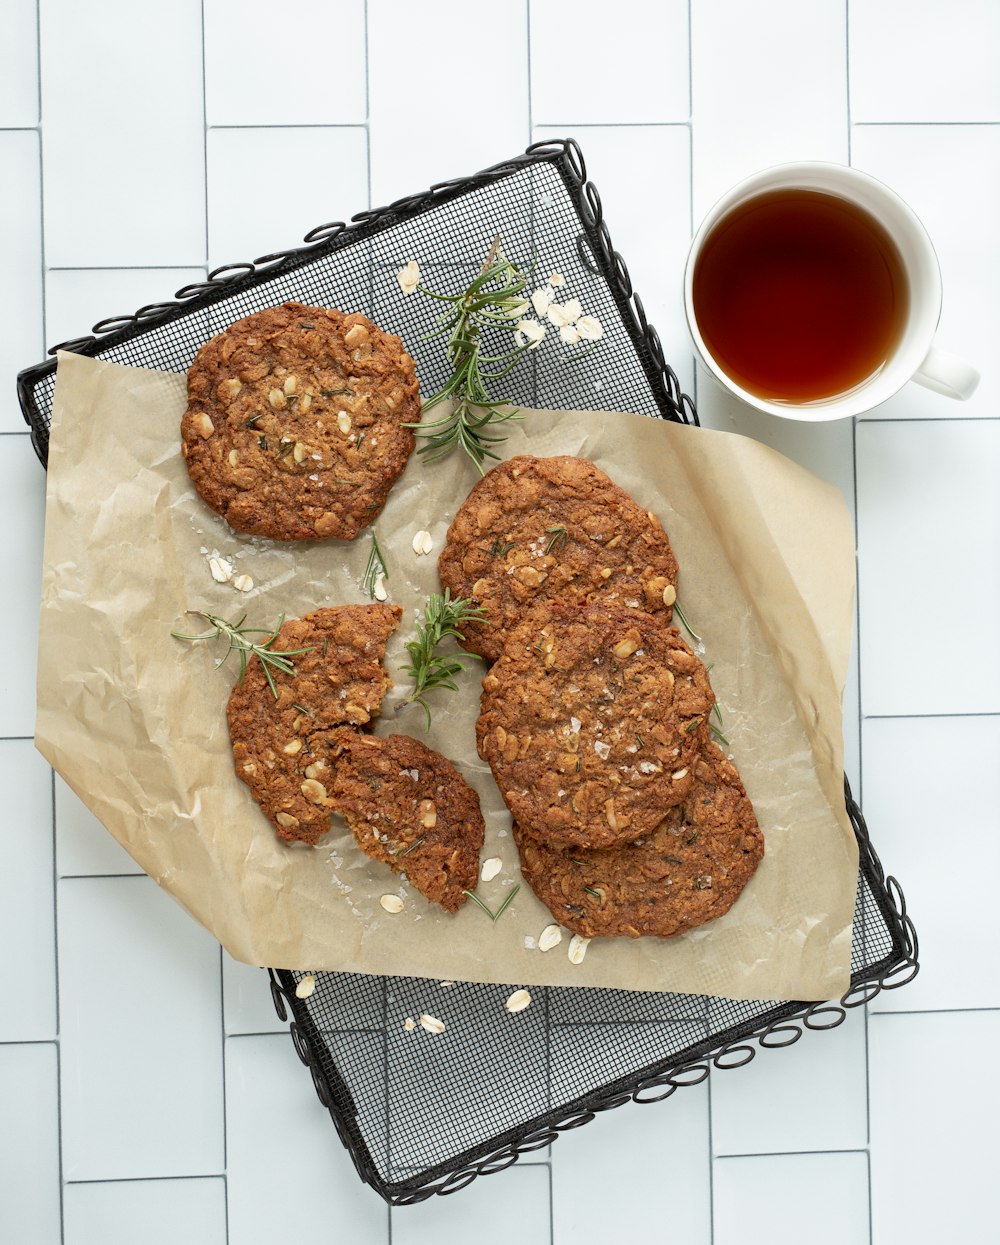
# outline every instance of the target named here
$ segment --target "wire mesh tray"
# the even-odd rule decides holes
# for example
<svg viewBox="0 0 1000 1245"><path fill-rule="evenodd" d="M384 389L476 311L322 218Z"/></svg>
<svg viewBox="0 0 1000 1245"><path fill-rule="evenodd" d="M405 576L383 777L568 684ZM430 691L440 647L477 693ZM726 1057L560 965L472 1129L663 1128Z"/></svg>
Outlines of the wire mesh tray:
<svg viewBox="0 0 1000 1245"><path fill-rule="evenodd" d="M603 1111L632 1099L649 1103L704 1079L712 1068L738 1067L752 1059L758 1046L790 1046L807 1029L831 1028L878 993L909 982L917 970L917 939L898 884L881 869L861 814L845 784L846 805L861 851L854 925L851 988L838 1003L752 1002L693 995L573 988L535 988L531 1008L512 1018L503 1007L509 987L342 973L317 974L315 991L304 1001L294 995L299 973L270 969L272 995L281 1020L292 1014L292 1040L362 1179L397 1205L459 1190L478 1175L498 1171ZM403 340L415 357L424 392L432 392L445 378L440 342L425 343L426 311L401 295L394 273L409 258L419 258L423 274L466 271L499 232L511 257L538 256L560 272L606 331L601 351L567 369L542 351L525 355L505 383L513 401L536 407L622 410L697 425L696 411L670 368L612 241L577 143L568 140L535 144L522 155L466 178L311 231L304 246L221 268L164 303L100 322L91 335L54 347L133 366L185 372L202 342L233 320L288 298L364 311ZM46 463L56 364L52 358L18 374L18 394L37 455ZM442 1038L414 1042L402 1020L425 1011L453 1021Z"/></svg>

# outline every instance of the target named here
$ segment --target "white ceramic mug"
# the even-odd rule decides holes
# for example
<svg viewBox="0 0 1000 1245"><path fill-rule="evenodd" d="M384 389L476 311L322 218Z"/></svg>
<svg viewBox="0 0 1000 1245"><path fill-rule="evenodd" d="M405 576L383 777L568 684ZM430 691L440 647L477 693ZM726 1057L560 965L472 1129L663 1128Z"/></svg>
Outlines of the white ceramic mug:
<svg viewBox="0 0 1000 1245"><path fill-rule="evenodd" d="M857 415L869 411L895 394L911 379L948 397L965 400L978 385L979 372L967 362L933 345L941 309L941 279L937 257L924 227L908 205L883 183L851 167L819 162L803 162L777 166L755 174L727 192L709 212L693 238L685 268L684 295L687 324L697 352L705 366L725 388L750 405L772 414L805 421L822 421ZM752 394L728 375L707 346L699 330L693 302L694 268L705 241L723 216L760 195L789 188L834 195L870 213L888 233L897 247L909 285L909 310L897 346L885 363L869 378L846 392L810 401L772 400Z"/></svg>

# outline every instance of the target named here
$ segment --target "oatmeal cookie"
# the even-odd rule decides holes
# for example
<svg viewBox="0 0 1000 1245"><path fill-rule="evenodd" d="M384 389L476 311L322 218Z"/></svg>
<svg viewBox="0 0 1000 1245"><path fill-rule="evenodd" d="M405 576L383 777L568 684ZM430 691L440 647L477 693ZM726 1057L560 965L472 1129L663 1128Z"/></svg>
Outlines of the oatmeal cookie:
<svg viewBox="0 0 1000 1245"><path fill-rule="evenodd" d="M709 731L709 714L715 701L704 665L685 644L676 628L664 628L656 617L626 606L595 601L577 606L548 604L537 607L510 633L503 652L484 679L477 738L480 756L489 763L504 799L521 827L552 847L604 847L633 840L651 832L668 810L686 799L693 780L692 767Z"/></svg>
<svg viewBox="0 0 1000 1245"><path fill-rule="evenodd" d="M715 919L730 909L754 873L764 853L764 839L737 771L713 742L707 742L694 765L694 782L685 803L672 809L652 832L636 842L603 850L556 851L515 825L513 834L520 850L522 875L559 924L583 936L671 937Z"/></svg>
<svg viewBox="0 0 1000 1245"><path fill-rule="evenodd" d="M670 623L679 567L659 519L636 504L630 496L590 462L571 456L540 458L522 454L496 466L474 487L453 520L439 562L440 581L455 597L473 598L486 614L488 623L468 626L463 646L493 662L499 656L505 637L534 604L550 599L598 600L625 605L655 614L664 625Z"/></svg>
<svg viewBox="0 0 1000 1245"><path fill-rule="evenodd" d="M342 728L332 735L333 782L330 790L333 809L344 817L359 848L369 856L404 874L417 890L449 912L455 912L467 901L463 891L474 889L478 880L479 856L485 829L478 796L448 759L413 738L397 734L382 738Z"/></svg>
<svg viewBox="0 0 1000 1245"><path fill-rule="evenodd" d="M404 469L414 445L413 432L404 425L421 419L415 365L398 338L383 331L362 315L288 302L241 319L202 346L188 373L188 408L181 422L182 451L194 486L206 503L238 531L280 540L352 539L377 517L394 482Z"/></svg>
<svg viewBox="0 0 1000 1245"><path fill-rule="evenodd" d="M275 827L280 838L314 844L330 829L330 734L337 726L362 726L376 716L391 681L381 665L388 639L402 617L400 607L375 604L324 608L283 624L272 646L276 650L309 649L293 658L294 675L272 672L279 696L273 697L260 661L250 661L243 681L234 686L228 702L227 715L236 772Z"/></svg>

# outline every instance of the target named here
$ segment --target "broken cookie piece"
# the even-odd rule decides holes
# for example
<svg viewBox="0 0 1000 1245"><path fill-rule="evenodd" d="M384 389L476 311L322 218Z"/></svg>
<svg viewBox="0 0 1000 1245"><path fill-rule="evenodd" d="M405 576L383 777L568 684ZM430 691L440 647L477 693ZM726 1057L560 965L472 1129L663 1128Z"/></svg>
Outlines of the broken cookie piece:
<svg viewBox="0 0 1000 1245"><path fill-rule="evenodd" d="M274 641L275 650L308 650L294 657L294 674L272 672L278 697L273 696L260 661L250 662L243 680L233 688L226 708L236 773L246 785L283 840L314 844L330 829L330 735L338 726L362 727L377 715L391 682L382 665L387 640L398 625L402 610L395 606L376 604L325 608L283 623Z"/></svg>
<svg viewBox="0 0 1000 1245"><path fill-rule="evenodd" d="M397 734L382 738L343 728L331 736L332 783L329 788L331 808L343 816L359 848L370 857L403 874L427 898L453 913L467 901L464 892L476 887L485 828L477 793L469 786L451 761L412 737Z"/></svg>

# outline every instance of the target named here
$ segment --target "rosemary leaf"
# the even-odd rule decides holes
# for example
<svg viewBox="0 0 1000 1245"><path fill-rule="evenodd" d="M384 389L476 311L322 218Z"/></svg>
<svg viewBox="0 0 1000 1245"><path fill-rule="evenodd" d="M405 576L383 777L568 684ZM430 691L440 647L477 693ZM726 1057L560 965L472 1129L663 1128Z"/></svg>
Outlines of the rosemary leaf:
<svg viewBox="0 0 1000 1245"><path fill-rule="evenodd" d="M255 657L261 662L268 685L276 700L278 694L272 671L278 671L285 674L295 674L291 658L312 651L312 646L293 650L277 650L272 647L285 620L283 614L273 629L245 627L246 614L234 623L203 611L187 612L204 619L211 625L211 630L193 635L174 631L170 633L173 637L188 641L209 640L224 637L228 643L226 651L216 664L216 668L221 667L233 652L237 653L240 666L238 682L242 683L250 660ZM265 635L265 640L255 642L250 637L255 635Z"/></svg>
<svg viewBox="0 0 1000 1245"><path fill-rule="evenodd" d="M374 600L376 596L376 585L379 578L388 579L387 567L378 544L376 533L373 528L371 535L372 539L372 545L362 583L362 587L370 599Z"/></svg>
<svg viewBox="0 0 1000 1245"><path fill-rule="evenodd" d="M437 688L458 690L454 678L466 668L462 660L455 652L440 654L437 649L447 638L464 639L461 628L469 622L482 623L486 621L483 611L464 598L452 598L447 587L443 595L431 594L423 612L423 620L417 624L416 638L404 644L410 659L403 669L413 679L414 687L402 705L417 703L423 708L428 730L431 723L431 712L426 700L427 694Z"/></svg>

